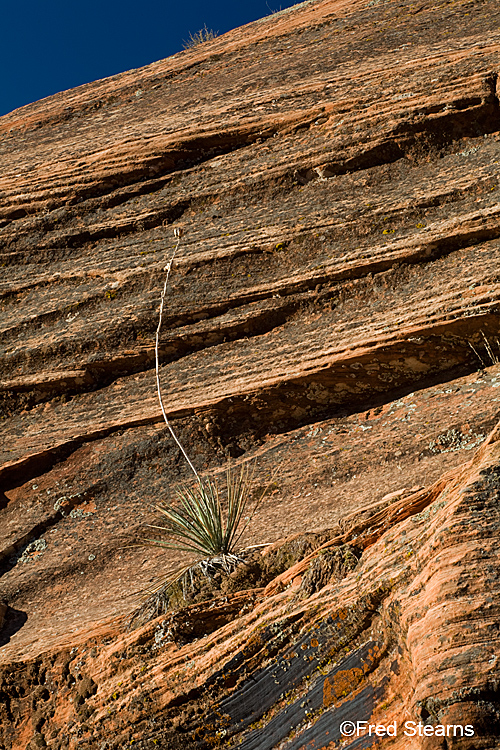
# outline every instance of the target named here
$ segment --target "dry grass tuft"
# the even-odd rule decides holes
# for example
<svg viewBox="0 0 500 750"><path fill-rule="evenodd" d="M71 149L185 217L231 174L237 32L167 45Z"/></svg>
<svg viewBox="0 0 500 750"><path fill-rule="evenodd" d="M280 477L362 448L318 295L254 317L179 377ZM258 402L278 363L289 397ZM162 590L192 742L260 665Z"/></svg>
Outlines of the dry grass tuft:
<svg viewBox="0 0 500 750"><path fill-rule="evenodd" d="M190 33L188 40L183 40L183 48L186 50L192 48L201 44L207 41L212 40L217 37L219 33L207 28L206 23L203 28L198 31L194 34Z"/></svg>

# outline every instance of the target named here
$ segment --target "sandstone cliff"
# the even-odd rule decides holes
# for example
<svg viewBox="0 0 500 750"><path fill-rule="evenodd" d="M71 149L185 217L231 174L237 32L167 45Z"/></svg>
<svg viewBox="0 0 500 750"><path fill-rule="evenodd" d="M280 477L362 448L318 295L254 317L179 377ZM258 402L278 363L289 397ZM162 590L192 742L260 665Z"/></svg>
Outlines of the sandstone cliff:
<svg viewBox="0 0 500 750"><path fill-rule="evenodd" d="M0 118L1 408L0 533L0 750L239 747L258 750L313 748L500 748L500 660L498 555L500 478L499 393L500 110L498 92L500 7L492 0L416 3L409 0L310 0L157 63L50 97ZM140 592L176 563L175 555L133 546L160 499L172 499L175 483L191 478L163 422L155 391L155 334L164 269L174 246L173 227L185 230L172 274L161 339L161 378L169 416L199 471L213 471L256 458L255 486L264 486L276 465L281 467L244 540L247 545L271 545L237 583L130 630L125 624ZM398 723L398 735L342 738L339 726L345 720ZM404 721L474 727L474 737L407 736Z"/></svg>

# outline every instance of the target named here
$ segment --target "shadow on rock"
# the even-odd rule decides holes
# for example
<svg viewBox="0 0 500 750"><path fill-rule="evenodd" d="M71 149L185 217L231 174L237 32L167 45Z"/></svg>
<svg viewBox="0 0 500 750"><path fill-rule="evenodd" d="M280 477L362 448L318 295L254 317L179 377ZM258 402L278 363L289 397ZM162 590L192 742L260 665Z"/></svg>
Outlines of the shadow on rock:
<svg viewBox="0 0 500 750"><path fill-rule="evenodd" d="M1 603L0 604L0 647L8 644L12 636L16 634L24 625L27 621L28 617L26 612L14 609Z"/></svg>

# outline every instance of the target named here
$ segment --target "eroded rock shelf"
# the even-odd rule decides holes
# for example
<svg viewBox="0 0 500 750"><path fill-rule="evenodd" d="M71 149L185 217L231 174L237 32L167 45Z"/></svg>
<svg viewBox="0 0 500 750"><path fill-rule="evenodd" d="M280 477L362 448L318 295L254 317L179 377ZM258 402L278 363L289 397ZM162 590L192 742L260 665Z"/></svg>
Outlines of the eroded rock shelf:
<svg viewBox="0 0 500 750"><path fill-rule="evenodd" d="M500 9L494 0L459 0L420 5L404 0L308 0L162 61L38 101L0 118L0 438L0 750L241 747L250 750L386 747L408 749L500 748L498 597L500 358L500 112L499 93ZM174 228L184 230L172 270L160 342L162 388L169 416L199 471L213 473L255 458L257 490L280 467L244 538L245 545L262 545L237 576L176 610L129 630L126 624L143 591L180 560L176 555L135 546L159 503L190 475L163 422L155 391L155 334L165 269L175 246ZM474 726L475 737L381 737L341 738L342 720Z"/></svg>

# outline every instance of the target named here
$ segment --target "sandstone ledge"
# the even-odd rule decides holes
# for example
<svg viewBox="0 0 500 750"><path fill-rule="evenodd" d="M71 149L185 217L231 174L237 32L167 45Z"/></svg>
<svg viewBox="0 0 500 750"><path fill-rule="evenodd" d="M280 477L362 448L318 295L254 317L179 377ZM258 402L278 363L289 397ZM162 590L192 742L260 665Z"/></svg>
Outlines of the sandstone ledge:
<svg viewBox="0 0 500 750"><path fill-rule="evenodd" d="M338 728L343 718L475 725L474 739L447 740L447 748L498 748L498 556L499 282L500 203L498 190L500 115L498 95L499 9L491 0L432 4L322 0L302 4L157 63L56 95L0 118L2 173L0 180L0 346L0 519L0 665L0 749L156 747L334 748L341 742ZM165 266L174 247L173 227L185 229L173 270L161 339L161 375L167 410L197 467L218 473L226 463L257 459L256 486L282 465L272 493L258 511L244 542L268 545L309 531L329 539L271 581L161 617L133 631L124 629L138 592L177 560L132 547L158 500L172 497L174 485L189 476L162 423L154 388L154 337ZM361 557L354 569L328 579L329 562L347 544ZM442 749L440 739L399 736L388 747ZM343 747L368 747L368 738Z"/></svg>

